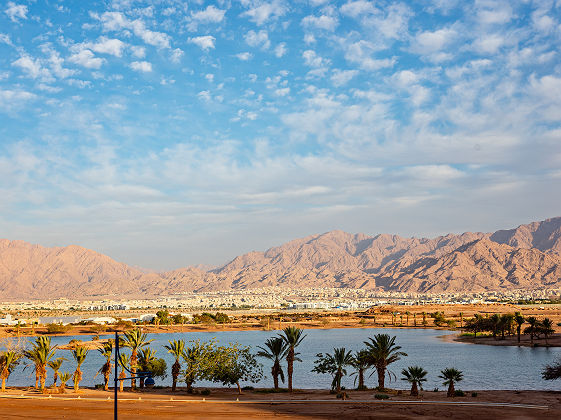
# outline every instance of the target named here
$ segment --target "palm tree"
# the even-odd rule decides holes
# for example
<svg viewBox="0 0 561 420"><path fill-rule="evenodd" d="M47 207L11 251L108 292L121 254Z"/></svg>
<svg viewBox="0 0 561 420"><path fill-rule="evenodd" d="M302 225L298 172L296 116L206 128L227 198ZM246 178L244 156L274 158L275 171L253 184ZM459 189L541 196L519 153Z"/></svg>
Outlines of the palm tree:
<svg viewBox="0 0 561 420"><path fill-rule="evenodd" d="M526 321L528 322L529 326L524 331L525 333L529 333L530 335L531 343L533 346L533 340L538 326L538 322L537 318L532 316L533 317L528 317Z"/></svg>
<svg viewBox="0 0 561 420"><path fill-rule="evenodd" d="M301 361L296 356L295 348L302 342L306 335L303 335L303 330L295 327L290 326L283 329L284 335L279 335L280 338L282 338L287 346L286 358L287 364L288 386L289 393L293 391L292 382L293 369L294 361L296 360Z"/></svg>
<svg viewBox="0 0 561 420"><path fill-rule="evenodd" d="M391 337L387 334L376 334L373 338L369 338L370 342L363 342L366 344L371 364L375 367L378 375L378 389L382 391L385 387L385 376L388 365L401 359L401 356L407 356L406 353L399 351L402 347L395 344L395 336Z"/></svg>
<svg viewBox="0 0 561 420"><path fill-rule="evenodd" d="M410 396L418 396L419 388L423 389L422 388L422 382L424 382L428 379L425 378L428 372L419 366L411 366L406 369L403 369L401 373L403 374L402 380L408 381L411 385L411 389Z"/></svg>
<svg viewBox="0 0 561 420"><path fill-rule="evenodd" d="M113 351L114 341L113 339L109 339L108 341L103 344L103 347L98 349L98 350L105 359L105 362L99 370L98 373L103 374L104 380L104 390L107 391L109 390L109 382L111 371L111 360Z"/></svg>
<svg viewBox="0 0 561 420"><path fill-rule="evenodd" d="M332 389L336 389L337 393L341 393L341 383L342 377L347 374L346 367L352 365L353 359L352 353L349 349L347 352L345 348L334 348L334 352L333 356L328 354L327 356L332 358L333 367L336 368L334 378L332 384Z"/></svg>
<svg viewBox="0 0 561 420"><path fill-rule="evenodd" d="M514 318L514 320L517 325L517 338L519 344L521 340L521 328L525 321L526 321L524 316L519 312L516 312Z"/></svg>
<svg viewBox="0 0 561 420"><path fill-rule="evenodd" d="M367 369L371 366L369 358L369 352L365 349L358 351L356 351L353 359L352 366L356 371L350 375L357 375L358 381L358 385L357 389L362 390L366 389L364 382L364 375ZM356 384L356 378L355 381Z"/></svg>
<svg viewBox="0 0 561 420"><path fill-rule="evenodd" d="M149 371L150 367L150 363L157 359L155 358L156 350L146 347L140 350L138 361L138 366L141 372L145 372ZM145 377L143 374L140 379L140 388L144 388Z"/></svg>
<svg viewBox="0 0 561 420"><path fill-rule="evenodd" d="M133 390L136 386L135 376L138 358L138 350L150 344L154 340L147 340L147 333L142 333L140 329L137 328L132 330L124 332L124 341L123 346L131 348L130 365L130 369L132 378L131 383L131 387Z"/></svg>
<svg viewBox="0 0 561 420"><path fill-rule="evenodd" d="M53 383L52 388L56 388L58 377L58 372L61 367L62 363L67 359L60 357L55 359L48 362L48 366L53 370Z"/></svg>
<svg viewBox="0 0 561 420"><path fill-rule="evenodd" d="M258 346L259 351L257 352L257 356L265 358L273 361L273 365L271 369L271 374L274 381L274 389L279 390L279 375L283 383L285 380L280 361L286 357L288 348L287 343L280 337L272 337L265 341L265 347Z"/></svg>
<svg viewBox="0 0 561 420"><path fill-rule="evenodd" d="M13 350L8 350L1 354L0 355L0 369L1 387L1 391L5 393L6 387L5 389L6 382L10 375L18 364L23 354Z"/></svg>
<svg viewBox="0 0 561 420"><path fill-rule="evenodd" d="M177 380L180 373L181 366L179 360L183 351L185 347L185 343L184 340L168 340L169 344L164 346L168 351L170 353L175 357L175 361L172 367L172 392L176 391Z"/></svg>
<svg viewBox="0 0 561 420"><path fill-rule="evenodd" d="M64 372L60 374L59 379L60 377L59 393L63 394L65 393L66 385L68 381L71 377L71 374L68 372Z"/></svg>
<svg viewBox="0 0 561 420"><path fill-rule="evenodd" d="M35 343L32 343L33 349L24 351L24 356L30 360L33 363L36 375L35 388L38 389L38 383L40 380L41 390L44 392L47 373L47 365L54 355L56 350L56 346L51 346L51 339L47 336L36 337Z"/></svg>
<svg viewBox="0 0 561 420"><path fill-rule="evenodd" d="M552 320L548 318L544 318L541 322L541 329L545 337L546 342L546 346L548 346L548 336L552 333L554 332L553 324Z"/></svg>
<svg viewBox="0 0 561 420"><path fill-rule="evenodd" d="M121 367L121 371L119 375L119 388L120 392L123 392L124 384L124 378L126 378L126 375L125 370L126 370L130 360L129 356L126 354L121 354L120 352L119 357L119 364Z"/></svg>
<svg viewBox="0 0 561 420"><path fill-rule="evenodd" d="M463 380L463 373L455 368L447 368L441 371L439 378L444 379L443 385L448 385L447 397L454 397L455 392L454 383L458 382Z"/></svg>
<svg viewBox="0 0 561 420"><path fill-rule="evenodd" d="M72 354L77 364L76 370L73 375L74 388L74 392L78 393L79 389L79 384L82 379L82 373L80 367L84 362L86 358L89 351L86 347L82 346L77 346L72 350Z"/></svg>

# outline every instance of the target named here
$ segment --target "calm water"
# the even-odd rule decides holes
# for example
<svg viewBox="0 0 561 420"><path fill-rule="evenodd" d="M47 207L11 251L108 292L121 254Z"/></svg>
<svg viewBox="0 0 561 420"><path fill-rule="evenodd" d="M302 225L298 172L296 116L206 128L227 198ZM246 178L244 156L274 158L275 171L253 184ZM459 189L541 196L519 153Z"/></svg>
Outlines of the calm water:
<svg viewBox="0 0 561 420"><path fill-rule="evenodd" d="M439 330L373 329L355 329L305 330L307 336L299 348L301 363L295 363L294 384L295 388L329 388L331 381L330 376L311 373L315 356L319 352L332 352L334 347L344 347L348 349L357 350L364 347L363 342L375 334L381 332L397 336L396 342L409 355L389 367L399 378L393 381L388 386L404 389L408 388L407 384L399 380L401 368L413 365L420 365L429 372L425 389L431 390L437 387L445 389L438 378L440 370L447 367L454 367L463 371L465 377L459 387L466 390L505 389L560 389L561 383L541 380L540 374L542 367L561 357L561 348L528 348L488 346L443 341L439 336L452 333ZM223 344L237 342L254 348L278 332L254 331L242 332L205 332L162 334L150 334L148 338L155 339L150 346L157 350L157 356L165 358L170 371L173 360L163 347L171 339L200 340L208 340L215 337ZM103 381L100 376L92 378L103 363L103 357L96 351L91 351L82 368L84 373L81 385L90 386ZM10 377L8 386L25 386L34 384L34 374L31 366L24 371L22 365ZM66 357L61 371L73 372L75 365L70 351L59 350L56 355ZM261 381L258 386L263 387L273 387L268 361L262 360L267 378ZM52 342L56 344L66 343L73 338L88 340L90 336L53 337ZM349 388L353 386L354 377L345 377L343 385ZM157 379L157 385L171 385L171 376L162 381ZM367 386L375 386L375 374L367 380ZM47 385L51 384L52 371L50 370ZM197 386L212 386L202 382Z"/></svg>

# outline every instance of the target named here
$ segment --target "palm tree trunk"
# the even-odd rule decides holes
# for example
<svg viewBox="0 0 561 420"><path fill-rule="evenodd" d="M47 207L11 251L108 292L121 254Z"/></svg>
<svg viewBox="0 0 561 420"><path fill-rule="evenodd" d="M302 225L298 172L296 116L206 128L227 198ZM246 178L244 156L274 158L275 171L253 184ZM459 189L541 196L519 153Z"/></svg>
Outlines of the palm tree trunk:
<svg viewBox="0 0 561 420"><path fill-rule="evenodd" d="M413 381L410 394L412 396L418 396L418 389L417 382L415 381Z"/></svg>
<svg viewBox="0 0 561 420"><path fill-rule="evenodd" d="M4 377L2 377L1 387L1 391L4 392L6 391L6 387L5 386L6 382L6 378Z"/></svg>
<svg viewBox="0 0 561 420"><path fill-rule="evenodd" d="M288 389L291 394L293 390L292 383L293 368L294 358L294 349L290 347L287 357L287 365L288 385Z"/></svg>
<svg viewBox="0 0 561 420"><path fill-rule="evenodd" d="M123 392L124 388L124 382L123 378L127 377L125 376L127 375L123 372L125 371L121 371L120 375L119 376L120 383L119 388L120 392Z"/></svg>
<svg viewBox="0 0 561 420"><path fill-rule="evenodd" d="M378 382L378 387L381 392L385 387L385 367L379 367L377 368Z"/></svg>
<svg viewBox="0 0 561 420"><path fill-rule="evenodd" d="M455 392L454 383L453 381L450 381L447 393L447 397L454 397Z"/></svg>
<svg viewBox="0 0 561 420"><path fill-rule="evenodd" d="M359 369L358 374L358 389L361 390L365 388L364 383L364 369Z"/></svg>
<svg viewBox="0 0 561 420"><path fill-rule="evenodd" d="M519 344L521 340L521 326L518 326L517 329L517 338Z"/></svg>
<svg viewBox="0 0 561 420"><path fill-rule="evenodd" d="M242 393L242 391L238 380L236 383L238 391L238 395L241 395Z"/></svg>
<svg viewBox="0 0 561 420"><path fill-rule="evenodd" d="M104 390L107 391L109 390L109 385L108 387L109 382L110 372L110 366L109 369L105 371L104 376Z"/></svg>

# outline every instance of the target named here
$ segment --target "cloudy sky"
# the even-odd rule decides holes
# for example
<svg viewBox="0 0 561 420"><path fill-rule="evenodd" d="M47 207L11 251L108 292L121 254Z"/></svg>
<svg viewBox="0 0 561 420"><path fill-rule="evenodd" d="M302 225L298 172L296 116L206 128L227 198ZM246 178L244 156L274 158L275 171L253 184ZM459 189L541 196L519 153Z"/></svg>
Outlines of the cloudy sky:
<svg viewBox="0 0 561 420"><path fill-rule="evenodd" d="M23 240L47 246L77 244L105 253L122 262L157 269L175 268L197 263L220 264L243 252L265 249L297 237L338 229L354 232L433 236L448 232L491 231L561 214L561 1L457 1L453 0L413 1L239 0L210 2L165 0L76 1L16 0L0 2L0 237Z"/></svg>

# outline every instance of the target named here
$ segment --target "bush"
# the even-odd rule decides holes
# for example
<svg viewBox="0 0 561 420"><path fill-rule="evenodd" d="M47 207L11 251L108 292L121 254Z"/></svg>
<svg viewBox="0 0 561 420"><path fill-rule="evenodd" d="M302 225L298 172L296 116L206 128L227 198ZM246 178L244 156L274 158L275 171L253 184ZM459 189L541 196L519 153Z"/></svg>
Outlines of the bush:
<svg viewBox="0 0 561 420"><path fill-rule="evenodd" d="M241 389L243 390L248 391L253 391L255 388L252 386L245 386Z"/></svg>
<svg viewBox="0 0 561 420"><path fill-rule="evenodd" d="M200 391L201 395L203 395L207 396L211 394L211 391L209 389L205 389Z"/></svg>
<svg viewBox="0 0 561 420"><path fill-rule="evenodd" d="M65 325L52 323L47 325L47 332L50 334L54 334L63 333L67 332L70 328L68 325Z"/></svg>
<svg viewBox="0 0 561 420"><path fill-rule="evenodd" d="M439 389L438 388L434 388L433 392L439 392Z"/></svg>
<svg viewBox="0 0 561 420"><path fill-rule="evenodd" d="M388 395L384 394L375 394L375 399L382 400L386 400L390 398Z"/></svg>
<svg viewBox="0 0 561 420"><path fill-rule="evenodd" d="M454 395L456 397L464 397L465 395L465 393L461 390L455 390Z"/></svg>
<svg viewBox="0 0 561 420"><path fill-rule="evenodd" d="M475 398L476 396L477 398L478 394L477 392L473 392L472 391L471 396Z"/></svg>

